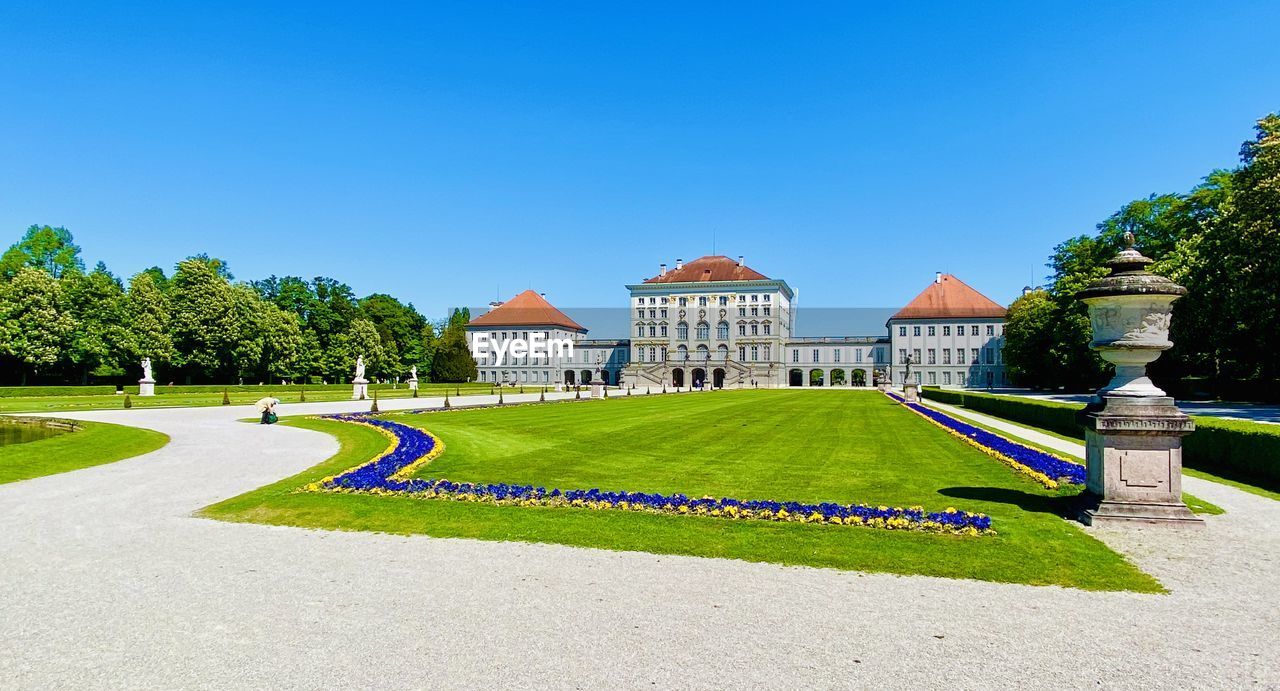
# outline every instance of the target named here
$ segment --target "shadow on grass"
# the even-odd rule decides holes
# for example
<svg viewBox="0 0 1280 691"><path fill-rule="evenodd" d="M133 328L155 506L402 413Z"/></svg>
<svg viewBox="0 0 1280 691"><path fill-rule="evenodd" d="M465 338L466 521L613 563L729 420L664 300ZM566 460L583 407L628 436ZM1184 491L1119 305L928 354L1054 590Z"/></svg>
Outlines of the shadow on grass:
<svg viewBox="0 0 1280 691"><path fill-rule="evenodd" d="M1013 505L1029 512L1046 513L1065 518L1073 518L1078 511L1079 497L1072 495L1047 496L1014 489L990 487L951 487L938 490L941 495L953 498Z"/></svg>

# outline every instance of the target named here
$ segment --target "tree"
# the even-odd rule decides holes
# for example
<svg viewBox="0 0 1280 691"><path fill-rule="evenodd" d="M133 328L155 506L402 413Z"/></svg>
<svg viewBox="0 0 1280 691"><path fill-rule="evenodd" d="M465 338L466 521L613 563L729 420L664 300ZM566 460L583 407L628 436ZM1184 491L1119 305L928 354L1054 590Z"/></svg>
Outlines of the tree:
<svg viewBox="0 0 1280 691"><path fill-rule="evenodd" d="M170 309L169 300L157 280L154 272L147 270L134 276L131 280L124 302L124 314L126 337L126 347L131 361L139 361L144 357L150 358L156 366L174 361L175 352L170 332Z"/></svg>
<svg viewBox="0 0 1280 691"><path fill-rule="evenodd" d="M87 385L89 375L108 376L124 374L120 366L128 351L128 338L125 323L125 293L119 280L100 262L92 273L86 274L74 270L65 273L61 281L66 306L76 325L68 344L68 356L71 363L79 372L79 382Z"/></svg>
<svg viewBox="0 0 1280 691"><path fill-rule="evenodd" d="M1055 337L1055 326L1059 316L1057 305L1045 290L1034 290L1020 297L1009 306L1004 332L1003 356L1010 377L1016 384L1038 388L1046 388L1052 382L1060 379L1065 363L1054 357Z"/></svg>
<svg viewBox="0 0 1280 691"><path fill-rule="evenodd" d="M464 330L458 320L453 318L460 313L456 309L450 319L451 324L444 329L432 362L431 377L432 382L462 382L475 379L477 374L477 365L468 348Z"/></svg>
<svg viewBox="0 0 1280 691"><path fill-rule="evenodd" d="M188 259L179 263L171 281L170 296L172 307L170 328L176 355L173 362L189 376L228 378L238 369L232 358L241 330L237 318L236 297L227 281L209 262L198 259Z"/></svg>
<svg viewBox="0 0 1280 691"><path fill-rule="evenodd" d="M26 383L29 370L38 374L45 368L51 367L60 360L76 325L64 306L61 284L45 271L27 267L18 269L12 280L0 285L0 354L19 363L22 384Z"/></svg>
<svg viewBox="0 0 1280 691"><path fill-rule="evenodd" d="M13 278L21 267L28 267L41 270L56 279L68 271L76 270L83 271L84 267L83 262L80 258L80 247L75 244L71 232L63 227L54 228L49 226L32 225L27 230L22 239L10 247L0 259L0 273L6 278Z"/></svg>

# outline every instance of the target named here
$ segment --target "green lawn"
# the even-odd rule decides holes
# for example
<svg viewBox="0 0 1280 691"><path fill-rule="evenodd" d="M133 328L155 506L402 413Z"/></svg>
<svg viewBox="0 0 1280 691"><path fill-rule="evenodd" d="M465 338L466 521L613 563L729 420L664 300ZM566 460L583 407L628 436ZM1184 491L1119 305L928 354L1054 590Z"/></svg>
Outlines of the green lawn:
<svg viewBox="0 0 1280 691"><path fill-rule="evenodd" d="M76 431L37 441L0 447L0 484L12 482L114 462L153 451L168 443L169 437L161 432L105 423L78 421Z"/></svg>
<svg viewBox="0 0 1280 691"><path fill-rule="evenodd" d="M343 442L340 454L299 475L207 508L203 514L219 519L335 529L538 542L886 572L1159 593L1161 585L1063 517L1072 497L1043 489L875 392L740 391L389 416L436 433L448 450L422 473L457 481L522 482L558 487L670 492L766 499L925 506L935 511L949 506L991 514L998 536L962 537L852 528L559 508L522 508L405 498L295 492L302 484L352 467L385 448L386 438L366 427L315 419L287 420L289 424L334 434Z"/></svg>
<svg viewBox="0 0 1280 691"><path fill-rule="evenodd" d="M35 412L56 412L123 408L125 395L100 395L0 397L0 413ZM185 392L181 386L172 389L158 384L154 397L129 396L133 408L166 407L196 407L220 405L222 401L222 390ZM302 387L228 387L228 396L233 404L250 404L267 395L274 395L284 403L299 403ZM457 389L463 394L488 394L492 388L486 384L421 384L419 396L439 396L447 392L452 396ZM351 387L326 387L322 389L305 389L307 402L350 400ZM378 387L378 399L407 398L412 393L402 384L396 389ZM530 388L526 391L537 391L541 389ZM513 389L503 389L509 393Z"/></svg>

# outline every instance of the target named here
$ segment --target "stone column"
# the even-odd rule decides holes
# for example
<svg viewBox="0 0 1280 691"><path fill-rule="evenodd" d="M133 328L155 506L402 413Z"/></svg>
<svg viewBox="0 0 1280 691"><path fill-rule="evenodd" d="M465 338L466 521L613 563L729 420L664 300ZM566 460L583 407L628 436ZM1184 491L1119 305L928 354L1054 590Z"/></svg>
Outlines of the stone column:
<svg viewBox="0 0 1280 691"><path fill-rule="evenodd" d="M1133 233L1126 233L1127 248L1109 262L1112 274L1096 281L1078 295L1087 304L1094 336L1090 346L1115 366L1115 377L1100 390L1079 418L1086 428L1087 492L1083 495L1080 519L1084 524L1150 524L1202 526L1204 521L1193 514L1181 500L1182 437L1194 431L1194 424L1163 391L1153 385L1146 373L1146 366L1172 345L1168 338L1173 301L1186 294L1186 289L1145 269L1153 261L1133 249Z"/></svg>

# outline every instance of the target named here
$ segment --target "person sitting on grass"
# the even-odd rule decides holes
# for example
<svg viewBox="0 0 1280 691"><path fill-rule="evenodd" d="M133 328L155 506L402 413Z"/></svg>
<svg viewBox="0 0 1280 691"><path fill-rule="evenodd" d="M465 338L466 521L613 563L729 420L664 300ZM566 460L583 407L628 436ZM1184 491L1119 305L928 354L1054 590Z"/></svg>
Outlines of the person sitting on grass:
<svg viewBox="0 0 1280 691"><path fill-rule="evenodd" d="M256 402L256 407L261 413L261 419L260 424L273 424L279 420L274 408L280 403L279 399L270 396L263 398Z"/></svg>

